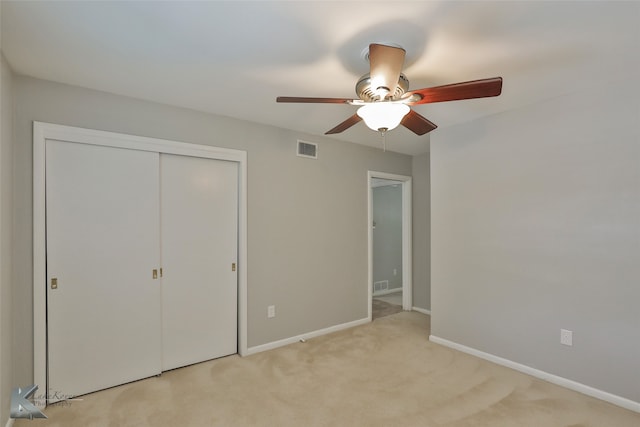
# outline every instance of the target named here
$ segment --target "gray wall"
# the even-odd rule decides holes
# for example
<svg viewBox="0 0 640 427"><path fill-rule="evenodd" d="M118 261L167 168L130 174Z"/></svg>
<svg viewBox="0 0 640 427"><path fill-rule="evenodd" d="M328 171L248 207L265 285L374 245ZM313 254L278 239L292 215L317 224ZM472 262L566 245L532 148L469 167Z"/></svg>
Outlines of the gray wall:
<svg viewBox="0 0 640 427"><path fill-rule="evenodd" d="M428 153L412 158L412 180L413 224L412 228L413 232L413 306L426 310L431 310L430 264L431 260L430 251L430 168L430 155Z"/></svg>
<svg viewBox="0 0 640 427"><path fill-rule="evenodd" d="M367 171L372 170L405 175L411 175L411 157L357 145L256 124L15 75L15 92L14 205L15 219L13 289L15 349L15 381L28 384L32 377L32 170L32 120L246 150L248 154L248 343L250 347L368 317L367 238ZM295 156L297 138L319 143L319 161ZM267 305L277 305L277 316L271 320L266 317Z"/></svg>
<svg viewBox="0 0 640 427"><path fill-rule="evenodd" d="M381 186L372 189L372 208L373 220L376 224L373 234L372 263L373 282L388 280L388 289L402 289L402 184L395 185Z"/></svg>
<svg viewBox="0 0 640 427"><path fill-rule="evenodd" d="M455 127L441 130L431 138L432 334L458 343L640 402L640 153L640 85L600 81L580 91ZM561 327L573 331L573 347L563 346L559 341Z"/></svg>
<svg viewBox="0 0 640 427"><path fill-rule="evenodd" d="M12 333L11 322L12 318L11 289L12 256L11 252L12 230L12 157L13 131L13 95L12 91L13 79L12 73L0 49L0 425L4 425L9 417L9 406L11 390L14 385L12 375Z"/></svg>

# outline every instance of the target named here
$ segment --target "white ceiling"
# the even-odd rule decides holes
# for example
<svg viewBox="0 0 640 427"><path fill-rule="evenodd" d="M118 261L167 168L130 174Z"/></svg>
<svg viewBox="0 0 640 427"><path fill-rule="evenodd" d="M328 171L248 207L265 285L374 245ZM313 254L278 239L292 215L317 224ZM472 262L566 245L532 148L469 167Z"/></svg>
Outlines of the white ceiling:
<svg viewBox="0 0 640 427"><path fill-rule="evenodd" d="M400 44L407 52L404 70L412 89L497 76L505 78L501 97L415 106L415 110L439 126L433 134L446 127L590 87L604 80L637 79L640 36L640 3L589 2L501 1L313 1L105 2L17 2L2 0L2 51L16 73L320 135L353 114L357 107L345 105L275 104L275 96L355 97L355 82L369 68L361 53L372 41ZM402 127L387 133L387 149L412 155L428 151L429 136L417 136ZM331 138L380 147L380 137L361 123Z"/></svg>

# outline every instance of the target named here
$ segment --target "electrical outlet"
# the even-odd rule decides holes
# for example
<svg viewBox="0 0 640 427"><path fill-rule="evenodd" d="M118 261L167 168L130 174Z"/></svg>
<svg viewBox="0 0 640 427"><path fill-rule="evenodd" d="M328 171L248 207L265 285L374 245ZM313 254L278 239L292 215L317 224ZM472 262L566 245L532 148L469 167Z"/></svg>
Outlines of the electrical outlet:
<svg viewBox="0 0 640 427"><path fill-rule="evenodd" d="M267 316L268 318L272 318L276 316L275 306L273 305L269 305L267 309Z"/></svg>
<svg viewBox="0 0 640 427"><path fill-rule="evenodd" d="M572 346L572 331L564 329L561 329L560 338L560 343L564 345L571 346Z"/></svg>
<svg viewBox="0 0 640 427"><path fill-rule="evenodd" d="M393 275L396 276L397 274L397 269L393 269Z"/></svg>

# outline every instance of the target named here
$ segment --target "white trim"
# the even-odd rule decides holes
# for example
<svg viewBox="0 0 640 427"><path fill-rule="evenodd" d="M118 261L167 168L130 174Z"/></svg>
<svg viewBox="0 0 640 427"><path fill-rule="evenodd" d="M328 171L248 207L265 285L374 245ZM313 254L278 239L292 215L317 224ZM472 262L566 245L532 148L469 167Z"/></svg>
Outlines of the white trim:
<svg viewBox="0 0 640 427"><path fill-rule="evenodd" d="M248 285L247 275L248 269L247 265L248 255L248 237L247 233L248 223L248 172L247 155L246 151L242 151L243 156L239 164L240 169L239 174L239 183L238 185L240 193L238 196L238 335L238 355L243 356L247 355L248 335L248 310L247 305L248 297L248 293L247 289Z"/></svg>
<svg viewBox="0 0 640 427"><path fill-rule="evenodd" d="M46 298L46 228L45 205L45 140L52 139L88 144L207 158L237 162L239 167L238 227L238 353L242 356L247 355L247 183L247 155L246 151L209 146L145 137L45 123L33 121L33 270L34 372L34 383L46 388Z"/></svg>
<svg viewBox="0 0 640 427"><path fill-rule="evenodd" d="M489 361L524 373L549 382L581 393L613 404L632 411L640 413L640 403L626 398L609 393L578 382L543 371L488 353L447 340L430 334L429 340L433 342Z"/></svg>
<svg viewBox="0 0 640 427"><path fill-rule="evenodd" d="M42 139L43 135L45 139L55 139L79 143L154 152L208 158L241 162L246 160L246 152L239 150L155 138L132 135L53 124L34 121L34 142Z"/></svg>
<svg viewBox="0 0 640 427"><path fill-rule="evenodd" d="M370 323L370 319L366 318L333 326L323 329L276 341L252 347L247 350L247 355L254 354L270 350L305 340L328 334L368 323Z"/></svg>
<svg viewBox="0 0 640 427"><path fill-rule="evenodd" d="M402 292L402 288L392 288L390 289L382 290L377 292L373 292L372 297L376 297L381 296Z"/></svg>
<svg viewBox="0 0 640 427"><path fill-rule="evenodd" d="M373 292L372 288L373 278L373 232L372 228L373 220L373 204L372 179L377 178L399 181L402 186L402 264L403 282L402 286L403 298L403 310L410 311L412 306L412 289L413 285L412 270L412 261L413 257L412 248L412 178L407 176L374 171L369 170L367 174L368 232L368 277L367 282L368 294L368 319L372 320L372 302Z"/></svg>
<svg viewBox="0 0 640 427"><path fill-rule="evenodd" d="M46 371L47 350L46 343L46 224L45 192L46 188L45 162L45 129L34 121L33 132L34 145L33 150L33 274L33 345L34 349L33 374L34 383L42 390L46 389L47 380ZM43 404L36 403L36 406L42 409L47 405Z"/></svg>
<svg viewBox="0 0 640 427"><path fill-rule="evenodd" d="M11 418L9 419L8 420L5 426L6 427L11 427L15 424L14 423L15 420Z"/></svg>
<svg viewBox="0 0 640 427"><path fill-rule="evenodd" d="M414 311L427 315L431 315L431 310L421 308L417 307L413 306L415 307L412 307L412 311Z"/></svg>

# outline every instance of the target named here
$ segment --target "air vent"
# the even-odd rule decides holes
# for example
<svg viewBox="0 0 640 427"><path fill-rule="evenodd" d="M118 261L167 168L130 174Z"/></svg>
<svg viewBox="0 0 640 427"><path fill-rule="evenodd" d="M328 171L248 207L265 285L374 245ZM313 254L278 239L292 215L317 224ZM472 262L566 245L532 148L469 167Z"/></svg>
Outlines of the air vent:
<svg viewBox="0 0 640 427"><path fill-rule="evenodd" d="M388 291L389 287L389 285L388 280L384 280L382 281L374 282L373 287L373 291L374 295L382 291Z"/></svg>
<svg viewBox="0 0 640 427"><path fill-rule="evenodd" d="M317 159L317 144L304 141L298 140L297 149L297 155L301 157L311 158L313 159Z"/></svg>

